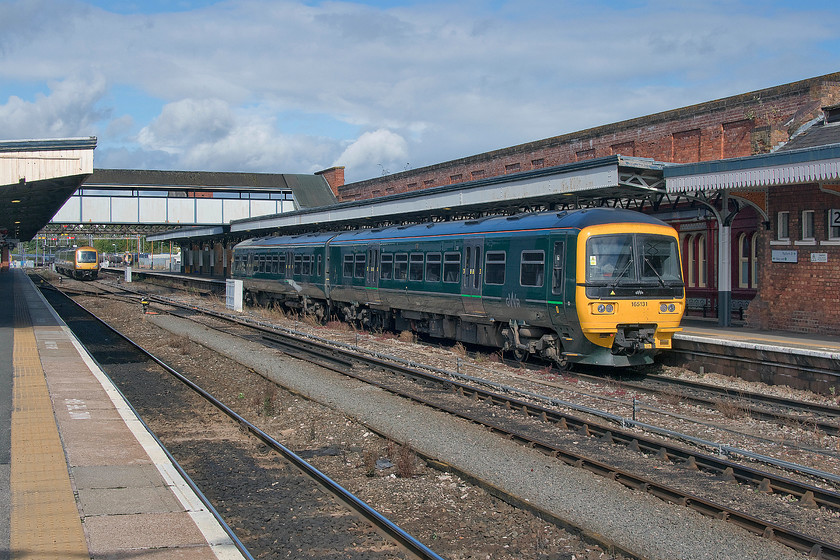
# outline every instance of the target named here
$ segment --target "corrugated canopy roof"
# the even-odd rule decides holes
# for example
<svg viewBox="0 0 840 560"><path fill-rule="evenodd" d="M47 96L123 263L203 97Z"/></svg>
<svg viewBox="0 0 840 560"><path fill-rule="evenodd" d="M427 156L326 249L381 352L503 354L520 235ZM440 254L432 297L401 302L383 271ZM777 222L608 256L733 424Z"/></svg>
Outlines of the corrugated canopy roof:
<svg viewBox="0 0 840 560"><path fill-rule="evenodd" d="M840 179L840 143L826 146L779 152L768 154L723 160L665 167L664 175L667 193L679 193L729 189L749 188L815 182L835 181Z"/></svg>

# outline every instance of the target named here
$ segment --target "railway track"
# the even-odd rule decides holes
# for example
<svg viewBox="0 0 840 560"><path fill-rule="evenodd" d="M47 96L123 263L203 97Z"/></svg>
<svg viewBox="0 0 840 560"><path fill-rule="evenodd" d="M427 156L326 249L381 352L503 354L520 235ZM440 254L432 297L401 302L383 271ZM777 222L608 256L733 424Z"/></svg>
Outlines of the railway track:
<svg viewBox="0 0 840 560"><path fill-rule="evenodd" d="M693 469L703 469L722 478L750 484L762 491L788 494L807 505L814 504L837 511L840 505L835 493L717 458L640 436L556 412L523 400L452 381L450 372L443 372L443 377L406 366L395 367L390 361L376 357L363 359L378 369L398 370L401 375L447 387L446 392L476 401L495 404L518 413L527 418L538 418L594 439L624 444L627 448ZM803 552L818 552L824 558L840 557L836 546L720 505L703 498L621 469L531 437L501 425L464 413L461 406L447 407L416 395L416 391L395 389L389 383L355 375L367 382L414 400L483 424L494 431L558 457L565 462L619 481L631 488L644 490L665 500L685 505L710 516L725 518L753 532L771 537ZM271 333L259 335L269 344L282 345L284 352L295 353L303 359L306 353L319 356L318 361L324 366L347 371L351 362L358 363L360 359L354 351L336 349L334 344L313 344L312 340L306 341L303 349L300 342L279 335L276 329L259 326L255 327ZM173 305L169 298L159 298L160 304ZM220 318L228 321L224 313Z"/></svg>
<svg viewBox="0 0 840 560"><path fill-rule="evenodd" d="M119 362L121 367L105 369L144 419L152 417L153 433L158 434L166 449L175 450L170 457L189 464L191 468L177 467L185 474L198 472L202 480L201 491L223 504L229 515L239 521L230 532L247 558L275 556L277 542L266 542L265 519L276 517L274 513L254 513L254 502L243 502L225 489L247 487L249 491L261 493L261 510L268 512L293 511L296 516L274 520L281 528L273 534L293 534L304 529L297 519L306 518L320 534L309 539L318 541L320 547L331 545L344 558L408 558L426 560L442 560L437 554L382 515L192 381L79 305L57 302L58 292L54 291L46 296L100 363ZM217 419L196 402L195 395L231 419L240 430L227 430L215 440L202 435ZM234 436L242 432L249 434L271 450L280 455L300 474L296 476L275 465L263 468L265 451L251 442L243 442ZM369 529L362 529L334 506L326 505L312 490L314 484L369 524ZM207 467L197 455L234 458L220 461L224 466ZM283 490L273 491L279 469L289 495L283 496ZM255 472L262 475L232 482L238 474ZM228 476L215 480L209 471L225 470ZM259 527L249 526L248 520L256 516ZM383 546L380 535L385 535L391 545ZM237 536L238 531L248 535L240 540ZM167 418L178 417L173 426ZM217 514L224 527L229 525ZM217 510L207 500L212 512ZM159 371L167 372L163 379Z"/></svg>
<svg viewBox="0 0 840 560"><path fill-rule="evenodd" d="M800 401L764 393L738 391L705 383L648 373L644 373L644 378L636 381L631 379L610 377L610 382L625 388L655 395L660 394L677 395L681 401L700 405L713 409L719 408L724 401L728 403L754 418L780 423L796 423L807 424L810 429L820 431L829 436L840 436L840 407L818 403L813 401ZM565 374L595 383L604 383L605 378L609 377L611 372L602 372L592 375L577 371ZM123 288L119 290L108 289L100 282L102 293L109 295L121 295L132 294ZM139 292L133 292L136 297L142 296ZM173 303L165 298L159 301ZM524 367L518 361L515 366ZM539 366L531 368L537 370Z"/></svg>
<svg viewBox="0 0 840 560"><path fill-rule="evenodd" d="M488 420L486 412L465 412L465 407L441 404L440 399L420 396L416 389L399 388L389 381L354 372L349 364L364 361L368 367L395 372L424 384L434 384L438 391L477 403L497 405L528 419L539 419L577 434L601 441L622 444L627 448L688 469L700 469L720 477L751 485L760 491L786 494L795 498L805 505L813 504L840 512L840 496L833 492L754 468L651 438L613 426L605 426L507 395L453 380L450 371L443 376L376 356L359 356L356 350L314 339L302 340L274 328L246 323L245 327L261 331L260 338L267 343L281 346L284 351L312 360L386 390L486 426L492 430L554 456L563 461L620 482L631 488L645 491L667 501L684 505L709 516L726 519L752 532L773 538L803 552L817 551L825 558L840 557L840 547L738 510L655 480L575 452L501 423ZM152 298L162 304L171 305L167 298ZM216 315L217 319L230 320L225 315ZM185 316L195 315L193 307Z"/></svg>

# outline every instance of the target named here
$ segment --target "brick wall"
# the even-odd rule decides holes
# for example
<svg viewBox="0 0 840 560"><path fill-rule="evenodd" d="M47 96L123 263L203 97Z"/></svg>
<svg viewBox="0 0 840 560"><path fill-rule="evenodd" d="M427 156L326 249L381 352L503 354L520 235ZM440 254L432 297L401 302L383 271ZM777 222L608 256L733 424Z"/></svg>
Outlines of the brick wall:
<svg viewBox="0 0 840 560"><path fill-rule="evenodd" d="M840 243L828 241L828 209L840 207L840 196L823 192L814 184L771 188L769 194L769 203L771 230L762 231L759 256L761 262L758 293L748 309L746 317L747 325L757 328L808 333L821 333L837 332L840 327ZM802 241L802 210L814 210L814 239L812 243ZM779 211L789 211L789 242L778 242L777 217ZM797 251L797 262L772 262L772 253L774 251ZM811 262L812 253L827 255L827 262Z"/></svg>
<svg viewBox="0 0 840 560"><path fill-rule="evenodd" d="M769 152L771 148L789 139L791 134L820 113L820 107L840 103L840 72L824 76L647 116L485 153L338 187L338 198L342 201L363 199L461 182L476 178L498 176L616 154L652 158L658 161L683 163L714 160Z"/></svg>

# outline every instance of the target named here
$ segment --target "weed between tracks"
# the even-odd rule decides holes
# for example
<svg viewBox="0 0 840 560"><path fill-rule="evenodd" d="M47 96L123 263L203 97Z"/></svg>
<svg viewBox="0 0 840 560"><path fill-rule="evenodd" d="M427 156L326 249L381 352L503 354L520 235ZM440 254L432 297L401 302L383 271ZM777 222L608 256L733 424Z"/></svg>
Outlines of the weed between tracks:
<svg viewBox="0 0 840 560"><path fill-rule="evenodd" d="M717 399L715 402L715 408L725 417L729 419L734 419L738 418L749 417L749 411L745 406L745 405L735 400L729 399Z"/></svg>

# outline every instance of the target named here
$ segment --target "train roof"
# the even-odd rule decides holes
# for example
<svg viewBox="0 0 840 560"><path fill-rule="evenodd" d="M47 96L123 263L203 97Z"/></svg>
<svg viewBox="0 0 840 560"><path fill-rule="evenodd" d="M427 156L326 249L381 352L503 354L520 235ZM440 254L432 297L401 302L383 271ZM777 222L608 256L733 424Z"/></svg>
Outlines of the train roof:
<svg viewBox="0 0 840 560"><path fill-rule="evenodd" d="M617 208L590 208L578 210L555 212L527 213L508 216L498 216L460 221L437 222L340 232L327 232L285 236L271 236L247 240L237 245L237 248L283 245L300 245L323 244L330 240L335 243L402 238L447 236L549 229L574 229L579 230L589 226L613 223L637 223L661 225L668 225L656 218L636 211Z"/></svg>

